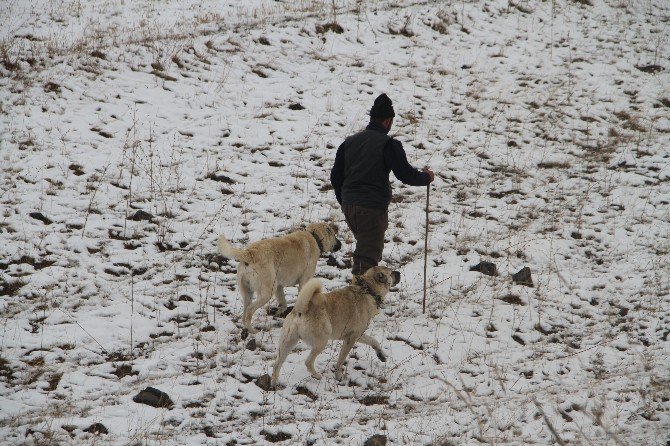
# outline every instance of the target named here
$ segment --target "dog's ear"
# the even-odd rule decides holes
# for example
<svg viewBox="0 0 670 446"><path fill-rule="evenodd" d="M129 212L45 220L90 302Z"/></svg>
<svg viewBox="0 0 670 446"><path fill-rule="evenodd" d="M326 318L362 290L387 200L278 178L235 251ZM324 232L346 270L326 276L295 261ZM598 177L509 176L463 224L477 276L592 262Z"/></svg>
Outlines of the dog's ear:
<svg viewBox="0 0 670 446"><path fill-rule="evenodd" d="M376 280L380 283L386 284L388 283L388 279L386 275L382 272L378 272L376 276Z"/></svg>

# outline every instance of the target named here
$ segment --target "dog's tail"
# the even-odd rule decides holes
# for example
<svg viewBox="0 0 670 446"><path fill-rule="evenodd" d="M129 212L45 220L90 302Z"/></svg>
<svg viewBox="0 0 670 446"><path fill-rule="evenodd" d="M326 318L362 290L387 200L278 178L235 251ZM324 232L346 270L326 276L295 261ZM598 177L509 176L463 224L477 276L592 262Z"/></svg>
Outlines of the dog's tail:
<svg viewBox="0 0 670 446"><path fill-rule="evenodd" d="M232 246L225 236L221 235L218 240L217 246L219 250L225 257L233 259L240 261L243 261L246 256L244 254L246 250L236 248Z"/></svg>
<svg viewBox="0 0 670 446"><path fill-rule="evenodd" d="M322 284L317 278L312 278L302 287L298 295L294 308L293 313L300 317L305 313L310 302L315 294L322 292Z"/></svg>

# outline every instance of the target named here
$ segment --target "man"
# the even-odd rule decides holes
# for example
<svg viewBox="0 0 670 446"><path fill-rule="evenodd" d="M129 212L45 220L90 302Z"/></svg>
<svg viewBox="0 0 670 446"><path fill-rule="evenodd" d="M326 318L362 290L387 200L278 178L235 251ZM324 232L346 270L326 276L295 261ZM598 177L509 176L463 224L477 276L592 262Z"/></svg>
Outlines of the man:
<svg viewBox="0 0 670 446"><path fill-rule="evenodd" d="M331 171L331 182L337 199L341 206L346 221L356 240L356 246L353 256L352 273L356 276L363 274L368 269L377 265L381 259L384 245L384 235L388 225L388 208L392 195L389 174L392 170L397 179L406 184L414 186L425 186L434 180L434 173L428 168L419 171L409 164L404 150L400 142L387 135L391 128L395 115L390 98L385 94L381 94L375 100L370 112L370 122L366 129L347 138L338 148L334 165Z"/></svg>

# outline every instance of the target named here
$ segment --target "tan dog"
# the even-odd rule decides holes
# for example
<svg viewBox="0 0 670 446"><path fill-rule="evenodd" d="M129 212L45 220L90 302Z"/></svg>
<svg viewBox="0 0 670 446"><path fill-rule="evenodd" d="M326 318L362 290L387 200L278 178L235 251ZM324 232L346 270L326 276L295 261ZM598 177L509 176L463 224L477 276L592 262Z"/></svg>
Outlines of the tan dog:
<svg viewBox="0 0 670 446"><path fill-rule="evenodd" d="M275 293L282 313L287 308L283 287L299 285L300 289L314 275L318 259L324 253L341 249L341 242L336 238L337 228L327 223L315 223L307 226L305 230L296 231L284 236L258 241L242 249L234 248L223 235L219 237L218 248L224 256L239 261L237 276L237 284L243 299L243 323L245 327L242 333L242 338L246 338L248 333L257 332L252 326L252 317L257 310L268 303ZM257 297L252 300L254 293Z"/></svg>
<svg viewBox="0 0 670 446"><path fill-rule="evenodd" d="M314 362L319 353L324 350L329 340L344 340L335 368L336 379L341 379L341 369L348 354L356 342L361 342L372 347L381 361L385 362L386 358L378 341L364 333L375 315L379 313L380 305L391 287L400 281L400 273L383 266L375 266L356 279L356 284L339 289L326 294L322 294L322 283L317 279L312 279L303 286L298 295L295 306L284 322L278 347L277 357L273 366L272 385L276 386L281 367L289 353L301 339L311 346L312 350L305 362L308 370L315 379L320 379L321 375L314 369Z"/></svg>

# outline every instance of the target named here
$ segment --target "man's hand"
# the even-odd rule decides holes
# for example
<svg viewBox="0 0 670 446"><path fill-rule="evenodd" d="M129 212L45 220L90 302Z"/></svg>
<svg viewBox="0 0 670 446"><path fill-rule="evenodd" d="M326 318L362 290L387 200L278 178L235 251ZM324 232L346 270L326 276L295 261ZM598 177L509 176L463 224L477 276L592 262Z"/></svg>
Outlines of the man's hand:
<svg viewBox="0 0 670 446"><path fill-rule="evenodd" d="M424 172L428 174L429 176L429 183L431 183L435 180L434 179L435 176L433 171L427 167L425 167L421 170Z"/></svg>

